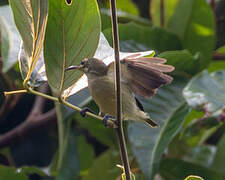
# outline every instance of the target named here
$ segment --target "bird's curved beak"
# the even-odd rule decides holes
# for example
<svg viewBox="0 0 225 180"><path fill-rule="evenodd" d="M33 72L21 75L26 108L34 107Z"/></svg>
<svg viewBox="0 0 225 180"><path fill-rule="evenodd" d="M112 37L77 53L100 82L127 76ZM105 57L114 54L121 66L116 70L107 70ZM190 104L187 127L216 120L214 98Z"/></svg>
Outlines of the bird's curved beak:
<svg viewBox="0 0 225 180"><path fill-rule="evenodd" d="M65 69L67 70L65 71L74 70L78 69L78 71L81 67L81 65L74 65L72 66L71 66Z"/></svg>

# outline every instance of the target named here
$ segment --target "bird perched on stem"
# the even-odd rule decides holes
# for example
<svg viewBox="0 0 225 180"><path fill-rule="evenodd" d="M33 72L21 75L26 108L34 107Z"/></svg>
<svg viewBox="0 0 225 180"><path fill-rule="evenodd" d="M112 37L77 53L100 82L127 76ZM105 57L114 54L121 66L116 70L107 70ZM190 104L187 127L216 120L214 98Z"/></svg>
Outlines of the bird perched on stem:
<svg viewBox="0 0 225 180"><path fill-rule="evenodd" d="M122 116L123 120L132 120L142 122L146 122L152 127L158 127L157 123L152 120L144 111L142 106L135 96L135 94L142 96L146 98L151 98L156 92L159 87L168 84L174 79L170 76L163 73L166 72L170 72L174 70L174 67L170 65L165 65L166 59L154 57L150 58L144 57L135 58L140 54L135 54L130 56L129 56L124 59L120 60L121 64L121 83L122 105ZM79 65L75 66L71 66L66 69L69 70L77 69L84 72L87 76L88 80L88 87L93 98L100 109L101 114L109 115L116 118L116 100L114 66L114 61L107 66L103 61L95 58L84 58Z"/></svg>

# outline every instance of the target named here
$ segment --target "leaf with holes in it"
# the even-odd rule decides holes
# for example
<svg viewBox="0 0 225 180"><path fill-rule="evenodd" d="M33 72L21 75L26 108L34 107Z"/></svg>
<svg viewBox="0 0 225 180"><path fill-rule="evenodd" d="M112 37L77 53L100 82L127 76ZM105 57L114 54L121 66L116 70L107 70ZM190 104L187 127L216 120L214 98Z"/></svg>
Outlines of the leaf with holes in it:
<svg viewBox="0 0 225 180"><path fill-rule="evenodd" d="M95 0L80 0L72 1L72 5L67 5L65 1L59 0L49 0L49 13L48 22L47 26L45 39L44 58L46 67L46 71L49 84L53 92L58 96L66 89L72 85L80 76L82 72L76 71L71 71L65 72L65 69L70 66L75 64L79 64L82 59L93 56L97 47L100 33L100 19L99 12L97 4Z"/></svg>
<svg viewBox="0 0 225 180"><path fill-rule="evenodd" d="M10 0L10 5L13 12L15 23L23 41L24 48L28 61L29 72L32 72L35 67L36 62L37 62L42 50L47 20L48 10L48 1L46 0L19 0L21 1Z"/></svg>

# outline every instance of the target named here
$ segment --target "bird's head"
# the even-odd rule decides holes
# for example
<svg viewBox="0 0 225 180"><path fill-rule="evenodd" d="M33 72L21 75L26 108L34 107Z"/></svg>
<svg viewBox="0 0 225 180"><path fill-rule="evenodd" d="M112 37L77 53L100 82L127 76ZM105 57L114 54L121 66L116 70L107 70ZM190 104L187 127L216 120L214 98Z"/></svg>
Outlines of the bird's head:
<svg viewBox="0 0 225 180"><path fill-rule="evenodd" d="M107 71L107 67L105 63L102 61L98 59L94 58L86 58L82 60L79 65L71 66L66 69L67 70L72 70L76 69L81 71L85 73L86 75L93 74L98 76L105 75L106 75Z"/></svg>

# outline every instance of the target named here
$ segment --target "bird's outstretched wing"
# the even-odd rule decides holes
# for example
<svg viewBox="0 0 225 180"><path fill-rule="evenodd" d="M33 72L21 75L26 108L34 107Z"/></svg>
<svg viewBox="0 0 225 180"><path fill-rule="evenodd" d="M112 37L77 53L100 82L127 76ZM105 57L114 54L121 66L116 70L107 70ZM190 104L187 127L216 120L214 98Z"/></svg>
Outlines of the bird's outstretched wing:
<svg viewBox="0 0 225 180"><path fill-rule="evenodd" d="M173 79L171 76L164 74L164 72L170 72L174 70L174 67L170 65L166 65L163 63L166 63L166 59L155 57L150 58L146 57L144 57L134 58L139 55L137 54L136 56L134 55L131 56L121 60L121 74L122 72L121 79L122 83L127 83L131 90L138 95L149 98L153 96L159 87L163 85L169 84ZM112 62L108 67L108 73L114 73L114 62Z"/></svg>

